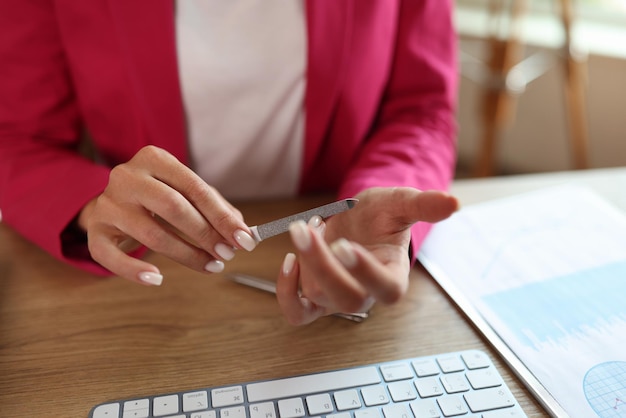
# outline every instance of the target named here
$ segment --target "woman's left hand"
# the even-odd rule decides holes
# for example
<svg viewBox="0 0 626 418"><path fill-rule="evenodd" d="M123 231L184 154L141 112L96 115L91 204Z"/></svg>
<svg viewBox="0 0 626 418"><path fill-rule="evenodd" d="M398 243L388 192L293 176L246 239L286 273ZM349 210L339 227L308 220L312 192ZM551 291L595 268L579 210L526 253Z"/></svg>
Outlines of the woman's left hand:
<svg viewBox="0 0 626 418"><path fill-rule="evenodd" d="M371 188L355 196L359 201L353 209L329 218L325 223L315 217L308 225L299 221L291 225L290 234L299 255L287 254L277 280L277 298L283 312L289 323L296 325L307 324L322 316L343 312L365 312L376 302L391 304L398 301L406 292L411 264L409 256L410 238L410 227L417 222L437 222L448 217L458 209L458 200L445 192L433 191L422 192L416 189L404 188Z"/></svg>

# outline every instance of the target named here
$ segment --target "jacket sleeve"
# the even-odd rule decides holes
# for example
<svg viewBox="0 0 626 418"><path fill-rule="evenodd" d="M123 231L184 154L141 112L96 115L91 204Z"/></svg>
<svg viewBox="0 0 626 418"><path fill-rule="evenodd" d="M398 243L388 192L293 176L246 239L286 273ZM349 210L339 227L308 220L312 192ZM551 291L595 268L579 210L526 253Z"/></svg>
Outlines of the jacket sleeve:
<svg viewBox="0 0 626 418"><path fill-rule="evenodd" d="M86 202L101 192L107 184L109 170L82 157L78 151L80 141L81 125L76 97L72 88L72 82L55 17L52 2L41 0L22 0L18 1L0 0L0 64L0 206L2 221L56 257L95 273L106 273L103 269L90 259L84 244L75 246L71 244L85 239L80 236L68 236L68 226Z"/></svg>
<svg viewBox="0 0 626 418"><path fill-rule="evenodd" d="M454 29L451 0L428 0L420 1L408 0L403 2L398 16L399 22L393 64L389 82L383 97L378 118L371 134L340 188L340 197L349 197L367 188L377 186L409 186L424 190L447 190L454 174L456 159L456 108L458 79L456 49L456 33ZM412 228L412 249L415 254L430 228L430 224L419 222Z"/></svg>

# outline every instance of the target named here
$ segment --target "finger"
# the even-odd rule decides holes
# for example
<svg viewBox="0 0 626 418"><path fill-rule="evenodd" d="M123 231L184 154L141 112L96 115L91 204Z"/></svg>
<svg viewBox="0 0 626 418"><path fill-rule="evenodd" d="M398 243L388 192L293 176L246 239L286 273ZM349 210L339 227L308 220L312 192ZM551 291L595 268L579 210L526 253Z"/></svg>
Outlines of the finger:
<svg viewBox="0 0 626 418"><path fill-rule="evenodd" d="M220 193L214 188L202 183L204 186L204 191L195 195L191 193L187 196L190 200L203 216L210 223L211 227L221 235L227 243L234 247L251 251L256 247L257 243L252 236L250 229L243 220L241 213L222 197Z"/></svg>
<svg viewBox="0 0 626 418"><path fill-rule="evenodd" d="M402 222L409 225L419 221L428 222L437 222L447 218L459 209L459 203L456 197L441 191L420 191L416 189L403 187L404 188L395 188L392 192L391 201L398 202L398 212L395 216Z"/></svg>
<svg viewBox="0 0 626 418"><path fill-rule="evenodd" d="M409 265L404 256L405 252L392 248L382 257L388 261L385 265L375 256L360 245L342 238L332 243L330 247L333 253L341 263L365 288L374 299L386 304L396 303L406 292L408 288L408 279ZM402 259L397 259L397 254L402 254ZM385 252L384 249L378 248L378 252Z"/></svg>
<svg viewBox="0 0 626 418"><path fill-rule="evenodd" d="M300 252L300 264L307 267L307 271L315 280L315 287L306 287L307 283L303 283L303 293L315 302L339 311L350 312L357 312L362 309L369 295L362 285L357 282L339 262L321 236L300 220L291 224L290 231L293 242Z"/></svg>
<svg viewBox="0 0 626 418"><path fill-rule="evenodd" d="M142 216L138 217L127 217L125 221L120 221L118 227L122 233L132 237L150 249L195 270L216 273L223 271L224 267L224 263L211 254L181 238L169 228L164 228L161 224L151 217L147 216Z"/></svg>
<svg viewBox="0 0 626 418"><path fill-rule="evenodd" d="M115 224L93 222L88 233L90 252L96 261L112 271L117 272L117 264L124 261L117 258L118 252L112 252L109 248L109 243L117 248L121 253L125 254L121 246L128 242L130 237L145 246L195 270L214 273L221 272L224 268L223 262L215 259L212 255L184 240L139 208L132 210L127 209L115 216L120 210L111 204L109 215L115 220Z"/></svg>
<svg viewBox="0 0 626 418"><path fill-rule="evenodd" d="M157 267L142 260L130 256L122 251L114 242L103 235L93 238L89 238L88 245L91 253L94 260L117 276L145 285L149 285L160 286L164 278Z"/></svg>
<svg viewBox="0 0 626 418"><path fill-rule="evenodd" d="M186 198L175 189L155 178L150 174L140 173L147 170L162 171L163 167L145 169L134 160L141 159L136 156L130 163L117 166L110 172L109 185L99 200L100 213L120 212L122 208L135 211L141 207L143 215L151 215L165 227L169 228L178 235L216 256L215 244L223 239L209 224L207 220L200 214ZM127 219L127 214L119 213L117 217L106 216L108 219L121 220ZM167 169L180 170L179 166L166 166ZM205 234L198 240L198 230ZM137 156L145 154L143 148ZM132 190L132 194L127 191Z"/></svg>
<svg viewBox="0 0 626 418"><path fill-rule="evenodd" d="M289 252L285 258L276 283L276 291L278 303L284 316L291 325L304 325L312 322L325 314L324 308L318 306L300 295L298 282L299 272L295 254Z"/></svg>
<svg viewBox="0 0 626 418"><path fill-rule="evenodd" d="M216 248L217 244L228 242L227 238L222 236L182 194L160 181L150 178L143 189L144 195L140 203L144 206L147 212L158 215L157 220L160 220L162 225L171 227L176 234L190 243L202 248L215 257L220 257L220 248Z"/></svg>
<svg viewBox="0 0 626 418"><path fill-rule="evenodd" d="M197 174L180 162L172 155L158 147L145 147L136 157L141 160L147 159L146 166L157 166L163 169L149 174L179 192L201 215L210 225L229 245L251 251L256 245L248 227L243 220L240 213L233 208L218 192L203 181ZM196 218L196 228L185 226L182 230L190 237L195 240L204 248L211 252L215 250L209 247L215 244L215 238L211 232L206 232L206 226L201 226ZM182 207L180 202L176 200L172 202L172 212L168 213L168 209L157 211L153 210L169 222L180 226L180 220L186 218L178 218L177 210ZM159 208L159 202L154 207Z"/></svg>

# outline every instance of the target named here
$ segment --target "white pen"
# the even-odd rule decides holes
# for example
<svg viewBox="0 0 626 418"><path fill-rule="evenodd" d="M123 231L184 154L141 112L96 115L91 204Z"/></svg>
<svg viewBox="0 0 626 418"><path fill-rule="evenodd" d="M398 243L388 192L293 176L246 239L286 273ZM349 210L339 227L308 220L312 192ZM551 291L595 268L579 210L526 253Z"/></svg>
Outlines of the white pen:
<svg viewBox="0 0 626 418"><path fill-rule="evenodd" d="M276 293L276 287L275 282L246 274L238 273L231 273L224 276L228 279L234 282L250 287L274 294ZM369 317L368 311L363 313L336 313L335 316L347 319L356 322L362 322Z"/></svg>

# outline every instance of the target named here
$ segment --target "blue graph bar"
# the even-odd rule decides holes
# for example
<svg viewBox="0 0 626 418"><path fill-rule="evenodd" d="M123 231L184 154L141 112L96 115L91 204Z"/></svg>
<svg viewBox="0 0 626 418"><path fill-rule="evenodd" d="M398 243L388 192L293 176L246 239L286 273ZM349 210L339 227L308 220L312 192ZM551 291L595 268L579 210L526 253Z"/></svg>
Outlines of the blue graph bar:
<svg viewBox="0 0 626 418"><path fill-rule="evenodd" d="M528 284L521 287L483 297L483 301L502 319L515 334L519 341L537 349L539 344L549 342L557 343L565 337L585 335L585 329L601 329L616 323L626 323L626 260L536 283Z"/></svg>

